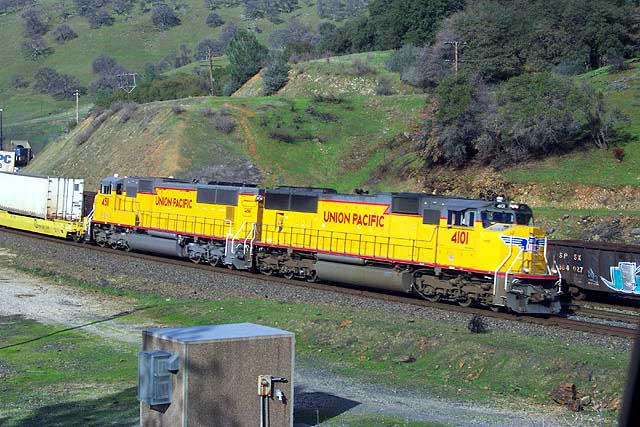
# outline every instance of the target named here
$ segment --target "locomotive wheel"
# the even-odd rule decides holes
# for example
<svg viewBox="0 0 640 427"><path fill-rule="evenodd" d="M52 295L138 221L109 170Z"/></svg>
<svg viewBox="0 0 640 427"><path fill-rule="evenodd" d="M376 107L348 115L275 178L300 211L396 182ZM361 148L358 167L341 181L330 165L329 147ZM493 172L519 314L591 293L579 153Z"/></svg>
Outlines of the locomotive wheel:
<svg viewBox="0 0 640 427"><path fill-rule="evenodd" d="M196 264L200 264L202 260L203 259L199 256L192 256L188 258L192 261L192 262Z"/></svg>
<svg viewBox="0 0 640 427"><path fill-rule="evenodd" d="M427 301L435 303L436 302L440 302L442 298L443 297L439 294L434 294L430 295L425 295L424 297Z"/></svg>
<svg viewBox="0 0 640 427"><path fill-rule="evenodd" d="M108 243L105 239L104 241L100 240L102 241L96 241L97 245L103 248L107 247Z"/></svg>
<svg viewBox="0 0 640 427"><path fill-rule="evenodd" d="M318 275L316 270L312 270L309 275L306 276L306 281L310 283L314 283L318 281Z"/></svg>
<svg viewBox="0 0 640 427"><path fill-rule="evenodd" d="M460 300L457 301L458 305L459 305L462 307L469 307L473 305L475 301L475 299L471 297L468 297L468 298Z"/></svg>
<svg viewBox="0 0 640 427"><path fill-rule="evenodd" d="M260 266L259 269L260 273L266 276L270 276L273 274L273 270L271 267L267 266L264 267Z"/></svg>
<svg viewBox="0 0 640 427"><path fill-rule="evenodd" d="M490 305L489 308L492 311L497 313L502 311L503 309L503 307L501 306Z"/></svg>
<svg viewBox="0 0 640 427"><path fill-rule="evenodd" d="M290 280L293 279L294 275L294 271L290 270L286 271L288 272L283 273L283 277L286 279Z"/></svg>
<svg viewBox="0 0 640 427"><path fill-rule="evenodd" d="M214 256L209 259L209 264L213 267L215 267L219 265L220 259L218 256Z"/></svg>

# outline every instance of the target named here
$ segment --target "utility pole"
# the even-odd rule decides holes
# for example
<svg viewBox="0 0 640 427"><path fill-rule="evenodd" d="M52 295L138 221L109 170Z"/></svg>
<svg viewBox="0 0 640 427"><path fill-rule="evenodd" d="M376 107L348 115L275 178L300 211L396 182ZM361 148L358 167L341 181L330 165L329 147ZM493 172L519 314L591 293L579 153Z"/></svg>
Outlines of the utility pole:
<svg viewBox="0 0 640 427"><path fill-rule="evenodd" d="M76 125L80 124L79 123L79 90L76 90L74 93L76 101Z"/></svg>
<svg viewBox="0 0 640 427"><path fill-rule="evenodd" d="M214 82L215 84L213 73L213 57L212 52L210 47L209 46L207 55L209 66L209 74L211 93L211 97L216 96L216 92Z"/></svg>
<svg viewBox="0 0 640 427"><path fill-rule="evenodd" d="M454 50L454 71L457 76L458 72L460 59L459 61L459 53L460 47L466 45L466 43L465 42L455 41L448 41L444 44L448 44L453 46Z"/></svg>

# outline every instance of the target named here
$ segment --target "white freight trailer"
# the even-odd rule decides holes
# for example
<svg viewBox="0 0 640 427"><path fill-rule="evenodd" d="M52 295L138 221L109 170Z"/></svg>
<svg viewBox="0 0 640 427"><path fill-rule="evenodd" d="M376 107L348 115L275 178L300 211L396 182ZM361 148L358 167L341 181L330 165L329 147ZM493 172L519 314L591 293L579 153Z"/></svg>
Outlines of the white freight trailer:
<svg viewBox="0 0 640 427"><path fill-rule="evenodd" d="M50 220L54 219L72 221L82 219L84 180L79 179L20 174L0 172L0 209L13 213Z"/></svg>

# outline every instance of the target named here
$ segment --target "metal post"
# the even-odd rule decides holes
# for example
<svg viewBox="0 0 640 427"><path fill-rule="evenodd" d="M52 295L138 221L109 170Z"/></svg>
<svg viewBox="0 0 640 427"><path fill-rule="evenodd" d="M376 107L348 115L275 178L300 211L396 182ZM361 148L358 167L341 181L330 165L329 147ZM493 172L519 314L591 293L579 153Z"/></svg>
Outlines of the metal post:
<svg viewBox="0 0 640 427"><path fill-rule="evenodd" d="M80 124L79 123L79 90L77 90L74 92L76 103L76 125Z"/></svg>
<svg viewBox="0 0 640 427"><path fill-rule="evenodd" d="M3 108L0 108L0 151L3 151Z"/></svg>

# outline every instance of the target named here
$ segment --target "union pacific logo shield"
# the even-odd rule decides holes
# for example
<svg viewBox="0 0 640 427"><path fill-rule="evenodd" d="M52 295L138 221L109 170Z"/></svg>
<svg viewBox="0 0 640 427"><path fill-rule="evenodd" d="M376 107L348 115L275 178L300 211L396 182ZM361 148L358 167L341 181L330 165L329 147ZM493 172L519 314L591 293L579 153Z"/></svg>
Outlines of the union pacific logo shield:
<svg viewBox="0 0 640 427"><path fill-rule="evenodd" d="M524 237L512 236L501 235L500 238L503 243L508 246L512 245L519 248L523 251L534 253L537 253L540 248L544 247L546 242L546 238L538 238L532 237L528 238Z"/></svg>

